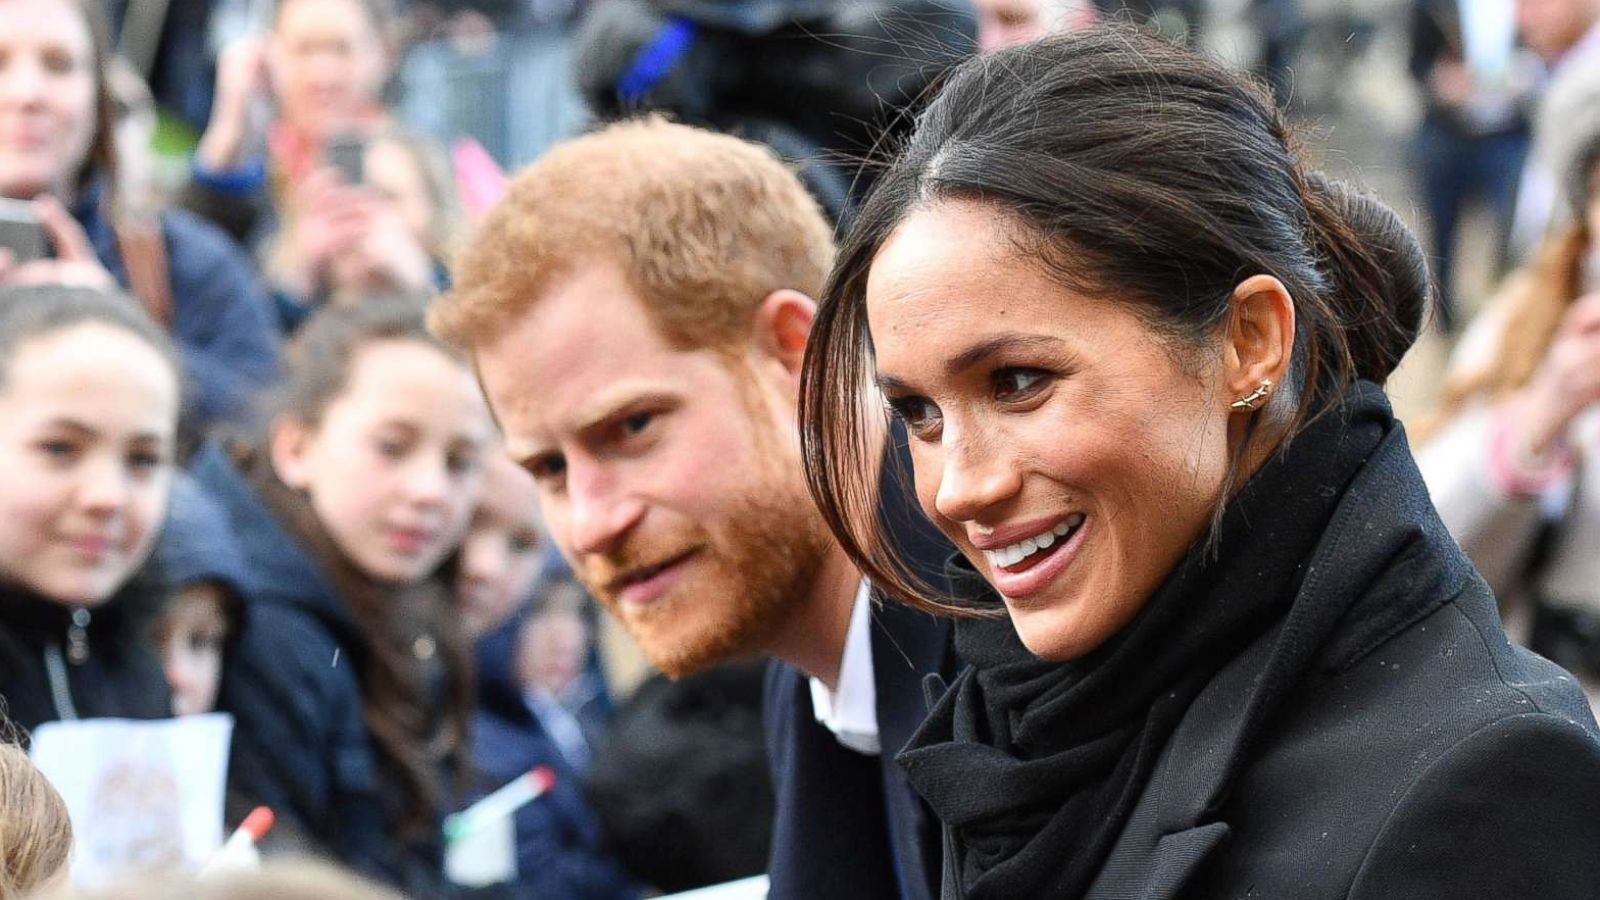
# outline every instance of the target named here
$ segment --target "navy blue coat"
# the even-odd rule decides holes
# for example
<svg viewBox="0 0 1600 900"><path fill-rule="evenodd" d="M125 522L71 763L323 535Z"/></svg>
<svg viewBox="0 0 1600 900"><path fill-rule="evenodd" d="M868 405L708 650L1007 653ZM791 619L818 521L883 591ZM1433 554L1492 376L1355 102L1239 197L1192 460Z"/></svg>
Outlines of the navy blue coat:
<svg viewBox="0 0 1600 900"><path fill-rule="evenodd" d="M208 445L197 455L192 470L196 482L222 507L245 555L248 620L237 649L225 667L218 706L236 717L229 787L250 800L273 808L284 830L355 870L392 882L402 881L403 862L385 833L384 806L375 753L363 716L362 693L351 655L365 643L326 574L265 505L219 444Z"/></svg>
<svg viewBox="0 0 1600 900"><path fill-rule="evenodd" d="M275 380L278 372L279 335L271 304L244 252L217 228L188 213L173 210L162 215L172 302L172 332L181 354L189 391L191 411L200 425L223 421L246 421L258 392ZM100 192L91 188L73 211L103 265L125 290L130 286L114 228L101 211Z"/></svg>
<svg viewBox="0 0 1600 900"><path fill-rule="evenodd" d="M567 761L525 702L513 671L516 636L522 622L520 615L482 639L478 647L479 707L473 720L473 755L480 796L539 766L548 766L555 772L555 782L548 794L521 808L514 816L519 878L509 887L512 896L562 898L566 900L630 900L638 896L620 866L602 851L602 829L583 792L580 774Z"/></svg>
<svg viewBox="0 0 1600 900"><path fill-rule="evenodd" d="M769 900L889 900L929 900L937 895L940 860L938 826L893 759L925 717L928 709L922 685L925 675L953 673L949 622L892 602L874 605L871 634L881 754L873 757L844 748L827 728L816 721L807 676L790 665L774 661L767 674L765 716L776 806L769 874L771 881Z"/></svg>

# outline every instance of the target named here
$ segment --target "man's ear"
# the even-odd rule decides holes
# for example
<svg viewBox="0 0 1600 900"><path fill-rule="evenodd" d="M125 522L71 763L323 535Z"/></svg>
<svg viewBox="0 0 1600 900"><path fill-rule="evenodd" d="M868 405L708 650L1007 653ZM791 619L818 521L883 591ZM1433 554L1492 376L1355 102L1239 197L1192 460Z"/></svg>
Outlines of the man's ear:
<svg viewBox="0 0 1600 900"><path fill-rule="evenodd" d="M811 327L816 315L817 303L808 296L792 289L779 289L767 295L757 309L754 322L754 345L761 355L779 364L791 378L798 379L802 365Z"/></svg>
<svg viewBox="0 0 1600 900"><path fill-rule="evenodd" d="M276 475L285 485L295 490L305 490L310 480L307 458L313 431L295 416L283 415L274 420L270 428L268 442L269 460Z"/></svg>
<svg viewBox="0 0 1600 900"><path fill-rule="evenodd" d="M1240 283L1232 294L1232 308L1225 338L1223 362L1223 387L1230 402L1248 395L1260 388L1264 380L1270 380L1275 387L1283 384L1293 352L1296 324L1293 300L1284 284L1272 275L1254 275Z"/></svg>

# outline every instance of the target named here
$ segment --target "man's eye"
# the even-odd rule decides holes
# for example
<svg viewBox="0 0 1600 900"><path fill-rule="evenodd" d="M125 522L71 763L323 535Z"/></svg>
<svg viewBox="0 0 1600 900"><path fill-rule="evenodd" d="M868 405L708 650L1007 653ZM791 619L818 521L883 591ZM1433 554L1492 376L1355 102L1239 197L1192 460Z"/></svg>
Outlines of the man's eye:
<svg viewBox="0 0 1600 900"><path fill-rule="evenodd" d="M558 480L564 475L566 466L564 458L556 453L531 459L525 466L526 470L537 480L543 482Z"/></svg>

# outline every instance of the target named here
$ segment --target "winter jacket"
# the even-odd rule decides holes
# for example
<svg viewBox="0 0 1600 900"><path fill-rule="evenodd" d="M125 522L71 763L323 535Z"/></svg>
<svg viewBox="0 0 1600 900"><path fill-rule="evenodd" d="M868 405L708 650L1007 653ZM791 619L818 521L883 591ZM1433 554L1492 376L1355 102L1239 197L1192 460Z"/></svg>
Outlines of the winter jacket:
<svg viewBox="0 0 1600 900"><path fill-rule="evenodd" d="M373 744L364 720L362 692L352 655L360 653L365 641L324 572L267 507L220 444L210 444L197 455L192 468L196 482L222 507L245 555L248 619L236 653L225 668L218 706L236 717L229 786L254 802L271 807L279 819L321 852L360 872L393 883L402 881L406 862L386 831L384 795Z"/></svg>
<svg viewBox="0 0 1600 900"><path fill-rule="evenodd" d="M601 826L584 793L580 772L568 762L527 704L514 672L516 639L524 619L519 615L482 639L477 649L479 704L473 723L473 754L480 797L539 766L549 766L556 776L550 792L518 810L514 817L518 875L507 891L515 897L559 897L568 900L629 900L638 896L620 866L603 848Z"/></svg>
<svg viewBox="0 0 1600 900"><path fill-rule="evenodd" d="M171 331L180 351L191 397L187 407L199 427L222 421L238 423L247 421L257 395L275 380L278 370L279 341L270 303L246 254L218 229L185 212L173 211L161 215L172 303ZM115 230L103 211L102 192L91 187L73 210L101 262L125 290L130 284Z"/></svg>
<svg viewBox="0 0 1600 900"><path fill-rule="evenodd" d="M171 716L171 698L160 661L148 639L149 625L161 606L162 595L148 570L99 607L70 607L9 584L0 589L0 693L6 719L29 731L46 722L101 717L151 719Z"/></svg>

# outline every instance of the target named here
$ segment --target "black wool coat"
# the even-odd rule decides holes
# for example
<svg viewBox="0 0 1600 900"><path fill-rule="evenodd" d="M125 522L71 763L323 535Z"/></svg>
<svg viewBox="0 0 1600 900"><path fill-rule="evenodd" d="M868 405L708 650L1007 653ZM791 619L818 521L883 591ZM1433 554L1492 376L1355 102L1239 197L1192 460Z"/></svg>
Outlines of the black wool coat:
<svg viewBox="0 0 1600 900"><path fill-rule="evenodd" d="M1600 731L1576 682L1559 667L1506 640L1491 592L1442 527L1399 428L1395 427L1356 477L1311 558L1301 591L1350 592L1358 597L1310 670L1255 737L1244 734L1247 707L1276 642L1294 637L1269 635L1231 661L1197 697L1167 744L1112 852L1085 896L1091 900L1210 898L1397 900L1444 898L1574 900L1600 898ZM1430 599L1397 616L1397 597Z"/></svg>

